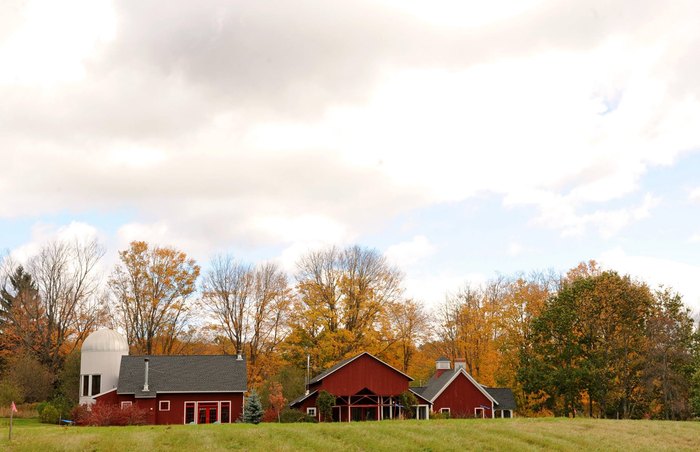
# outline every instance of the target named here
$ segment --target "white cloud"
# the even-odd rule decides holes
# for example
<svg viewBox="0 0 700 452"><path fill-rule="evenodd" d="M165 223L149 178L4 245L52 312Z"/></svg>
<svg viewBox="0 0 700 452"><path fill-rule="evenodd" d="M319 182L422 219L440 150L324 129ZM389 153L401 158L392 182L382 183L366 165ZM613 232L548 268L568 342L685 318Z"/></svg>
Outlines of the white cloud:
<svg viewBox="0 0 700 452"><path fill-rule="evenodd" d="M642 256L628 255L622 248L618 247L601 254L597 260L603 268L612 269L624 274L629 274L648 283L653 290L659 285L673 288L681 294L686 304L696 313L700 312L700 288L697 283L697 278L700 273L700 266L652 256Z"/></svg>
<svg viewBox="0 0 700 452"><path fill-rule="evenodd" d="M700 187L693 189L689 194L688 199L692 202L700 202Z"/></svg>
<svg viewBox="0 0 700 452"><path fill-rule="evenodd" d="M413 237L410 241L405 241L389 246L384 253L389 261L404 268L415 264L427 257L435 253L436 249L425 235L418 235Z"/></svg>

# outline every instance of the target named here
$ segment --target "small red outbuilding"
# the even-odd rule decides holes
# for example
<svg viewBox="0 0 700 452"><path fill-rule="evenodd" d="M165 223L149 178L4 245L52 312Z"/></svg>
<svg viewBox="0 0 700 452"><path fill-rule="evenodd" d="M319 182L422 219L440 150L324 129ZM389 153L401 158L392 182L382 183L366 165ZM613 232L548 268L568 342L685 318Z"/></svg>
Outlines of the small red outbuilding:
<svg viewBox="0 0 700 452"><path fill-rule="evenodd" d="M246 363L242 356L218 355L189 355L187 356L122 356L117 387L94 397L96 404L116 404L122 407L133 406L146 410L149 424L186 424L229 423L234 422L241 416L244 402L244 394L247 388Z"/></svg>

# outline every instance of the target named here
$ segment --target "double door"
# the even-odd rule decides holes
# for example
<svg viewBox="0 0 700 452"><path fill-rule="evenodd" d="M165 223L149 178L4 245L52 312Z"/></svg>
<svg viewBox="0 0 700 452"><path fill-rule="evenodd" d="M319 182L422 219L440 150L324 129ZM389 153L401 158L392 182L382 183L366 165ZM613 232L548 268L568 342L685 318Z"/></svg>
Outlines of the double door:
<svg viewBox="0 0 700 452"><path fill-rule="evenodd" d="M218 416L218 403L203 403L199 402L198 405L198 424L207 424L214 423L219 421Z"/></svg>

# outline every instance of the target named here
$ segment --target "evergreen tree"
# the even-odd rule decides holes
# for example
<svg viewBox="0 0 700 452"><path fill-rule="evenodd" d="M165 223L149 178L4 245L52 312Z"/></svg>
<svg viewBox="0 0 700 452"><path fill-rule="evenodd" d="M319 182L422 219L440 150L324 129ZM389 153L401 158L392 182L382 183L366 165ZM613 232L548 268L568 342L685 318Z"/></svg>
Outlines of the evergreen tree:
<svg viewBox="0 0 700 452"><path fill-rule="evenodd" d="M258 424L262 420L264 413L261 401L256 391L253 389L250 394L247 398L245 402L243 417L243 422L247 423Z"/></svg>

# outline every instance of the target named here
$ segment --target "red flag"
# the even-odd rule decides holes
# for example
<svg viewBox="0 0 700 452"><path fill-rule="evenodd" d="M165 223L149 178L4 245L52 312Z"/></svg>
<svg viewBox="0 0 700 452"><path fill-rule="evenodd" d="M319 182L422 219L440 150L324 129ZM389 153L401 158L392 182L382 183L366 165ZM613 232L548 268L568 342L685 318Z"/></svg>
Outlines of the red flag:
<svg viewBox="0 0 700 452"><path fill-rule="evenodd" d="M18 412L18 411L14 402L15 401L12 401L11 406L11 411L14 412Z"/></svg>

